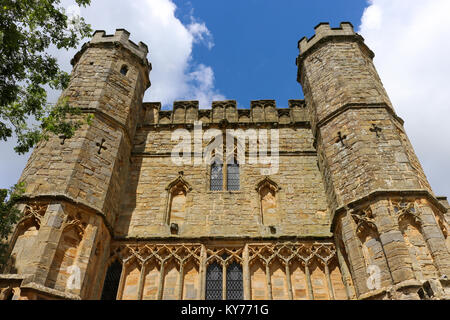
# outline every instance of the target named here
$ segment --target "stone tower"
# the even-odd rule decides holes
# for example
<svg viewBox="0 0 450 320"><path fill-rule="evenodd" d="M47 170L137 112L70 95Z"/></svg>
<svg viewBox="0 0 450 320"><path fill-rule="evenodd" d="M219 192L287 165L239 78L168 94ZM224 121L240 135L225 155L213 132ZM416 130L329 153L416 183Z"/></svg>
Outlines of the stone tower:
<svg viewBox="0 0 450 320"><path fill-rule="evenodd" d="M89 298L102 288L97 275L90 270L101 268L109 254L110 231L118 214L119 201L128 172L132 142L141 108L144 92L150 86L149 73L151 67L146 58L149 48L143 43L135 44L128 39L129 33L125 30L117 30L114 36L105 36L105 31L96 31L91 41L85 44L72 60L73 70L70 82L63 95L71 105L81 108L85 112L93 115L92 121L80 128L72 138L54 136L47 141L42 141L35 149L29 160L20 180L26 184L25 202L20 206L25 215L13 236L16 243L12 252L13 261L8 272L28 276L22 283L22 298L35 298L38 291L47 296L71 298ZM78 290L74 281L72 288L66 284L71 276L82 284ZM77 265L80 270L71 270L71 265Z"/></svg>
<svg viewBox="0 0 450 320"><path fill-rule="evenodd" d="M98 30L74 57L71 81L63 96L94 118L70 138L54 136L36 147L21 177L26 185L26 193L18 207L24 214L10 240L10 260L0 276L0 299L363 299L441 299L450 297L449 206L446 198L435 196L379 78L372 61L374 55L348 22L333 30L327 23L320 23L313 38L299 40L298 79L303 88L305 100L288 100L288 108L278 108L274 100L251 101L250 108L238 109L235 100L213 101L211 108L200 109L198 101L175 101L172 110L162 110L159 102L143 102L144 91L150 86L146 44L130 42L128 31L118 29L113 36ZM231 149L213 151L220 163L204 161L203 154L218 137L231 138ZM180 132L192 138L182 146L190 161L175 162L173 158ZM273 162L250 157L260 153L276 157L276 171Z"/></svg>
<svg viewBox="0 0 450 320"><path fill-rule="evenodd" d="M299 42L300 54L296 61L298 68L298 81L302 84L310 118L321 172L323 177L332 222L331 229L334 233L335 241L346 253L359 298L387 297L397 299L416 297L423 282L427 280L434 285L439 286L437 279L450 275L450 257L439 224L443 224L446 210L434 195L405 132L402 121L396 114L372 62L374 54L364 43L363 38L354 32L351 23L342 23L340 28L332 29L328 23L321 23L315 29L315 35L310 39L303 38ZM381 270L381 287L377 290L370 290L367 285L367 275L371 268Z"/></svg>

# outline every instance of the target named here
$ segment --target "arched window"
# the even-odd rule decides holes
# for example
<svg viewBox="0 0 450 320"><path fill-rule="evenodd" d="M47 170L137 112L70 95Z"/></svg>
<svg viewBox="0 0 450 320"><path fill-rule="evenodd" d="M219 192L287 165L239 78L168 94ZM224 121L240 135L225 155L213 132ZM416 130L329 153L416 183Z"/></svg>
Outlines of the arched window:
<svg viewBox="0 0 450 320"><path fill-rule="evenodd" d="M222 300L223 298L224 287L223 276L223 268L221 264L216 261L208 265L206 276L206 300ZM242 266L238 262L234 261L226 268L226 283L225 281L226 297L224 297L228 300L243 300L243 279Z"/></svg>
<svg viewBox="0 0 450 320"><path fill-rule="evenodd" d="M280 219L278 209L277 194L281 188L273 181L269 177L265 177L262 181L258 183L256 190L259 195L260 206L261 216L261 223L267 226L273 225L277 225Z"/></svg>
<svg viewBox="0 0 450 320"><path fill-rule="evenodd" d="M237 162L235 158L233 161L227 164L227 190L239 190L240 186L239 168L239 164Z"/></svg>
<svg viewBox="0 0 450 320"><path fill-rule="evenodd" d="M107 271L104 284L102 293L101 300L116 300L121 275L122 271L122 264L117 260L111 264Z"/></svg>
<svg viewBox="0 0 450 320"><path fill-rule="evenodd" d="M243 279L242 266L235 261L227 267L226 286L227 300L243 300Z"/></svg>
<svg viewBox="0 0 450 320"><path fill-rule="evenodd" d="M166 188L168 194L165 221L170 226L173 222L179 226L183 224L186 217L187 211L186 202L187 204L187 193L193 189L188 182L183 178L184 173L180 170L178 178L171 182Z"/></svg>
<svg viewBox="0 0 450 320"><path fill-rule="evenodd" d="M218 191L222 190L223 186L223 178L222 165L221 163L213 162L211 165L210 187L211 192L212 191Z"/></svg>
<svg viewBox="0 0 450 320"><path fill-rule="evenodd" d="M206 300L222 300L222 288L223 282L222 277L223 277L221 265L215 261L208 266L206 276Z"/></svg>

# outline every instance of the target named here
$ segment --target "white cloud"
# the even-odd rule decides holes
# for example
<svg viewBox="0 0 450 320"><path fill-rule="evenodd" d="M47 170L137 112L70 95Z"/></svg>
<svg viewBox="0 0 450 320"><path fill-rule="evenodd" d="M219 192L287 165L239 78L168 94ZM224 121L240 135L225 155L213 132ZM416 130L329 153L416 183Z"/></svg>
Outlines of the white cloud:
<svg viewBox="0 0 450 320"><path fill-rule="evenodd" d="M76 16L80 13L91 24L93 29L105 30L107 34L113 34L116 28L125 28L131 33L130 39L135 42L142 41L149 46L148 60L152 63L153 69L150 74L152 85L145 94L144 101L160 101L166 106L171 106L174 100L200 100L200 107L209 107L212 100L224 100L225 98L214 86L214 73L211 67L195 63L192 57L192 50L194 45L204 45L210 49L214 46L213 37L206 24L195 17L191 11L189 25L185 25L175 16L176 6L171 0L135 0L131 1L107 0L94 0L88 8L75 8L73 0L63 0L62 4L71 16ZM8 187L16 183L30 155L18 156L12 149L14 141L8 143L0 142L0 151L2 155L0 162L0 187ZM58 51L53 49L49 52L57 57L58 61L64 70L71 72L70 60L78 50ZM55 102L59 96L59 92L49 92L49 102Z"/></svg>
<svg viewBox="0 0 450 320"><path fill-rule="evenodd" d="M450 126L446 123L450 117L450 64L448 60L450 53L450 22L447 15L450 11L450 1L446 0L413 1L407 0L371 0L362 17L359 32L365 39L366 44L375 52L374 62L379 74L399 116L405 120L405 128L434 191L438 195L450 196L450 144L447 140L450 136Z"/></svg>
<svg viewBox="0 0 450 320"><path fill-rule="evenodd" d="M223 100L226 98L220 94L214 92L214 72L210 67L200 64L197 68L188 75L189 83L194 89L192 93L193 100L206 101L210 100L212 97L212 100ZM205 105L201 105L199 106L205 108Z"/></svg>
<svg viewBox="0 0 450 320"><path fill-rule="evenodd" d="M187 27L189 31L194 38L194 43L205 43L210 50L214 45L212 35L206 26L204 22L202 23L197 22L192 16L192 20L191 22Z"/></svg>

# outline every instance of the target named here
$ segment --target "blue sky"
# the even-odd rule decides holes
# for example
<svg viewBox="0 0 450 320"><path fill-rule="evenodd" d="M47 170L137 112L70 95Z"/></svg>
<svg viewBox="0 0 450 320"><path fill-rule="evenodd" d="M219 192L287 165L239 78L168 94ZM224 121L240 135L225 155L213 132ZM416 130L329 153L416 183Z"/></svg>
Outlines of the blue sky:
<svg viewBox="0 0 450 320"><path fill-rule="evenodd" d="M450 38L450 0L317 0L313 1L289 0L193 0L189 1L173 0L93 0L89 7L79 9L72 0L62 0L62 5L72 14L81 14L96 29L100 29L112 34L116 28L126 28L131 34L130 38L135 42L143 41L150 47L149 60L154 64L151 74L152 86L145 94L144 101L161 101L166 108L170 108L174 100L200 100L200 108L209 108L212 100L235 99L240 108L249 107L250 101L260 99L276 99L278 107L287 107L287 100L303 98L301 87L296 81L295 59L298 54L297 43L300 38L313 36L315 26L321 22L328 22L335 28L343 21L350 21L375 53L374 63L398 115L405 120L405 128L436 195L450 195L450 132L447 123L450 117ZM0 143L0 188L9 187L17 182L30 154L19 156L13 152L14 140ZM77 50L62 51L51 48L50 53L54 55L64 70L71 72L70 60ZM60 92L48 92L48 101L55 102Z"/></svg>
<svg viewBox="0 0 450 320"><path fill-rule="evenodd" d="M205 23L214 38L214 47L210 49L206 46L194 46L193 59L211 67L214 71L215 85L226 98L237 100L239 107L248 107L251 100L264 99L276 99L278 107L287 107L287 100L304 98L300 86L296 80L296 67L294 61L298 54L297 43L303 36L311 37L314 33L314 26L323 21L329 22L336 27L342 21L349 21L358 26L367 3L363 0L318 1L272 0L238 0L222 1L196 0L191 2L181 1L174 1L178 7L176 14L184 24L189 24L192 13Z"/></svg>

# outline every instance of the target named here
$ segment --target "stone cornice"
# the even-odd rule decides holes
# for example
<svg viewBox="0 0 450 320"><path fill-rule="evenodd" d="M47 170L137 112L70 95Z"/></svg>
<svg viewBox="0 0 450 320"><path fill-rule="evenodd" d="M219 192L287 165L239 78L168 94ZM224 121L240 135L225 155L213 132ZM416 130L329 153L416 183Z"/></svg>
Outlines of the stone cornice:
<svg viewBox="0 0 450 320"><path fill-rule="evenodd" d="M409 197L424 198L427 200L439 210L444 213L448 211L439 201L435 196L425 189L418 189L416 190L376 190L368 194L346 204L339 207L333 212L332 212L330 217L331 225L330 231L333 233L337 222L337 218L342 214L348 211L362 206L370 204L381 199L385 199L393 197Z"/></svg>
<svg viewBox="0 0 450 320"><path fill-rule="evenodd" d="M400 118L389 105L383 102L377 103L369 103L359 102L361 103L355 102L357 103L348 103L343 105L332 112L317 122L316 127L319 128L326 124L341 114L349 110L365 109L376 108L380 108L385 109L389 113L398 121L399 121L402 126L404 123L403 119Z"/></svg>
<svg viewBox="0 0 450 320"><path fill-rule="evenodd" d="M50 288L47 287L34 282L30 282L20 286L21 291L27 290L31 290L43 295L49 296L55 298L71 300L82 300L80 296Z"/></svg>
<svg viewBox="0 0 450 320"><path fill-rule="evenodd" d="M66 195L62 194L43 194L39 195L23 195L19 197L17 203L20 203L30 201L50 202L51 201L67 202L75 206L79 207L95 214L101 218L112 239L113 237L113 229L109 222L106 219L105 215L98 209L93 207L85 202L80 200L76 200Z"/></svg>
<svg viewBox="0 0 450 320"><path fill-rule="evenodd" d="M269 236L265 237L233 236L188 237L172 236L150 237L116 237L113 239L116 243L120 242L127 243L146 243L150 242L161 243L161 242L173 244L180 243L200 243L204 244L218 242L225 242L250 243L254 244L254 243L267 241L272 243L277 241L281 242L300 241L320 241L320 243L327 241L334 244L334 238L331 236L314 236L308 235L306 236Z"/></svg>
<svg viewBox="0 0 450 320"><path fill-rule="evenodd" d="M173 153L169 152L163 152L159 153L155 152L141 152L135 151L131 153L132 158L133 157L171 157ZM279 151L279 155L282 156L317 156L317 152L314 150L307 150L305 151ZM199 156L203 156L203 154L197 154L193 152L189 152L191 153L186 153L193 157ZM246 157L250 156L250 152L245 152ZM257 157L257 154L253 155Z"/></svg>
<svg viewBox="0 0 450 320"><path fill-rule="evenodd" d="M310 121L298 121L286 123L282 123L274 121L260 122L227 122L224 126L219 123L202 123L202 128L234 129L243 128L257 128L270 127L271 129L286 128L311 128ZM180 128L193 129L194 125L193 123L162 123L158 124L143 124L139 126L139 129L156 129L160 128L165 129L175 129Z"/></svg>
<svg viewBox="0 0 450 320"><path fill-rule="evenodd" d="M326 116L315 124L315 125L312 129L314 137L315 143L314 141L314 146L316 146L316 142L318 138L319 129L340 115L344 113L349 110L372 109L378 108L379 109L384 109L392 116L394 120L399 122L402 127L404 123L404 120L398 116L397 116L395 112L390 106L385 103L347 103L337 109Z"/></svg>

